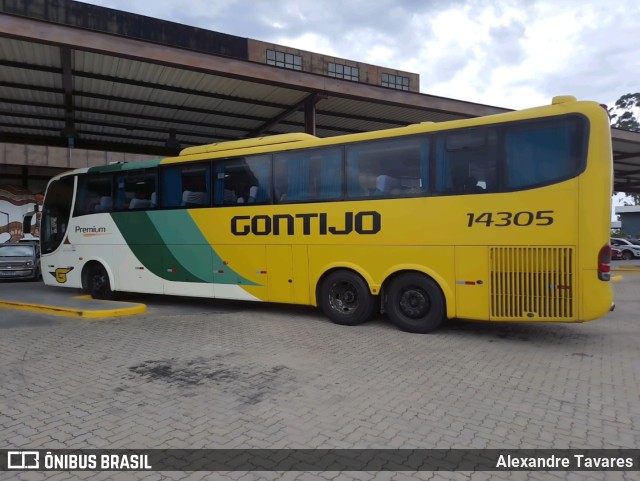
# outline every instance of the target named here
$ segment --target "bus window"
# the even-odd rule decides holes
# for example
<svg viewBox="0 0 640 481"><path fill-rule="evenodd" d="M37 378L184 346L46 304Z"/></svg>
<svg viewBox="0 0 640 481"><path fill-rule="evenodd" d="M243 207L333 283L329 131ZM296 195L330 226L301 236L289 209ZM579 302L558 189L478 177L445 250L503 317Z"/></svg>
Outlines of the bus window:
<svg viewBox="0 0 640 481"><path fill-rule="evenodd" d="M148 209L156 207L157 191L157 170L146 169L145 170L129 171L125 171L117 175L116 182L117 187L115 196L117 209Z"/></svg>
<svg viewBox="0 0 640 481"><path fill-rule="evenodd" d="M76 205L74 212L74 216L99 212L107 212L113 210L112 186L114 177L110 174L100 174L98 175L85 175L79 177L78 191Z"/></svg>
<svg viewBox="0 0 640 481"><path fill-rule="evenodd" d="M429 192L429 140L425 137L413 137L404 139L372 142L364 142L347 147L347 174L348 196L352 198L364 198L375 195L398 197L420 195Z"/></svg>
<svg viewBox="0 0 640 481"><path fill-rule="evenodd" d="M334 200L342 199L343 181L342 156L342 149L338 147L326 147L328 148L310 149L284 153L275 155L274 160L274 171L276 202Z"/></svg>
<svg viewBox="0 0 640 481"><path fill-rule="evenodd" d="M214 205L227 205L251 203L269 203L271 199L271 168L270 155L264 155L223 161L215 164L214 169Z"/></svg>
<svg viewBox="0 0 640 481"><path fill-rule="evenodd" d="M211 191L210 180L210 168L209 164L190 164L186 165L172 166L164 168L161 175L162 189L160 202L162 207L175 208L181 207L185 208L206 207L210 206Z"/></svg>
<svg viewBox="0 0 640 481"><path fill-rule="evenodd" d="M440 135L436 143L436 192L447 194L467 194L497 190L497 177L496 173L497 161L497 133L495 128L482 128Z"/></svg>
<svg viewBox="0 0 640 481"><path fill-rule="evenodd" d="M539 123L530 123L506 128L505 138L506 168L506 183L508 189L517 189L554 182L562 179L566 179L578 173L584 153L582 137L583 130L580 119L574 117Z"/></svg>

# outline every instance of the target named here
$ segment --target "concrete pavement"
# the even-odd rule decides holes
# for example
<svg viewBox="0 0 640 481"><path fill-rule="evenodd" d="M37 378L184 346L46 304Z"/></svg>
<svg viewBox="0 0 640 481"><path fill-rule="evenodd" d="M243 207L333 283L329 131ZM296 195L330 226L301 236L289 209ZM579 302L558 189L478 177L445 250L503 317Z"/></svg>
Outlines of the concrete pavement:
<svg viewBox="0 0 640 481"><path fill-rule="evenodd" d="M0 446L11 448L490 448L638 448L640 437L640 275L626 274L614 285L617 309L600 320L582 324L488 323L451 322L432 335L406 334L380 319L352 328L334 325L315 309L262 304L146 296L129 298L149 305L147 313L124 318L80 319L0 308ZM529 480L637 480L637 472L522 472L460 473L354 472L303 473L255 472L211 473L196 472L128 473L101 472L0 473L0 479L51 480L205 479L400 480L418 479Z"/></svg>

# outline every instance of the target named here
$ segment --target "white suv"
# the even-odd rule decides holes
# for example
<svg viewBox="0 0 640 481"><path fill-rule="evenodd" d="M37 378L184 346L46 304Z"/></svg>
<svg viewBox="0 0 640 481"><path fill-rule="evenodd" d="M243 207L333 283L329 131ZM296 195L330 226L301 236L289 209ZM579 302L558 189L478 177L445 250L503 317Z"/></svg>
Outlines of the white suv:
<svg viewBox="0 0 640 481"><path fill-rule="evenodd" d="M610 244L616 247L622 251L622 259L629 260L633 258L640 257L640 241L636 240L630 240L619 238L610 238Z"/></svg>

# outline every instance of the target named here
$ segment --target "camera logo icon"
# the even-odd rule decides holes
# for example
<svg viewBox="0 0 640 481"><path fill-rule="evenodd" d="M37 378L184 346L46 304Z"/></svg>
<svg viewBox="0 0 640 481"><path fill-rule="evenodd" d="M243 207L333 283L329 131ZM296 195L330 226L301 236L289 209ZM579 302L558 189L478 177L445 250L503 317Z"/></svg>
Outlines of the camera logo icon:
<svg viewBox="0 0 640 481"><path fill-rule="evenodd" d="M7 451L7 469L39 469L39 457L40 453L37 451Z"/></svg>

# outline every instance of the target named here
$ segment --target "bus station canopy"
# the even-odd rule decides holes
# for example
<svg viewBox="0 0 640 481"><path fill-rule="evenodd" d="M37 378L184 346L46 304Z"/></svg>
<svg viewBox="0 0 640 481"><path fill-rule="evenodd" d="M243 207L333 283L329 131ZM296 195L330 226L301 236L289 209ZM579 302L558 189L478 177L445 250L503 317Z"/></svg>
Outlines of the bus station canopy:
<svg viewBox="0 0 640 481"><path fill-rule="evenodd" d="M508 109L349 81L301 71L291 70L212 53L198 47L163 43L147 33L133 31L128 35L78 26L77 19L51 19L44 15L0 11L0 142L56 146L157 155L174 155L183 147L284 133L305 132L324 137L390 128L428 121L436 122L502 113ZM614 164L614 190L640 194L640 133L612 129ZM155 24L179 37L187 26L154 19ZM128 19L141 16L119 12Z"/></svg>

